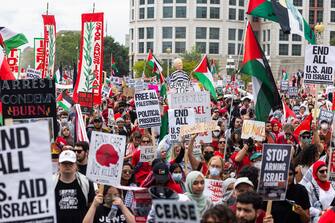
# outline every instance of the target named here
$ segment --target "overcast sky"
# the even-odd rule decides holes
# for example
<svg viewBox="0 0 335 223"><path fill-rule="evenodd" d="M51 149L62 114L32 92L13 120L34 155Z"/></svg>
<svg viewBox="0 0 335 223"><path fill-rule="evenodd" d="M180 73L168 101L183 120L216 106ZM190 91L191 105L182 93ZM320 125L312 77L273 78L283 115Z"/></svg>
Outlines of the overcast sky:
<svg viewBox="0 0 335 223"><path fill-rule="evenodd" d="M129 0L48 0L10 0L3 2L1 7L0 20L0 26L7 27L16 32L21 32L25 34L28 39L29 43L24 45L23 48L29 45L33 47L33 37L43 37L43 27L42 14L46 13L47 2L49 2L49 15L55 15L56 25L56 30L81 30L81 14L84 13L92 12L93 8L93 2L95 2L95 12L104 12L105 26L108 25L107 31L109 36L114 37L119 43L124 44L125 36L128 32L129 10Z"/></svg>

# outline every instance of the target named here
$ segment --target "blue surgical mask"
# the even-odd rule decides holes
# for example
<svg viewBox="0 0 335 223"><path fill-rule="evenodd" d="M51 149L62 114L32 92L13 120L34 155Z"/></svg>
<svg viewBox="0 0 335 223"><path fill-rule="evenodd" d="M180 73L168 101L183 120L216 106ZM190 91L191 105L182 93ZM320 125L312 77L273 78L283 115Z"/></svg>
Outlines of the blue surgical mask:
<svg viewBox="0 0 335 223"><path fill-rule="evenodd" d="M174 173L173 172L172 177L175 182L180 182L182 179L182 173Z"/></svg>
<svg viewBox="0 0 335 223"><path fill-rule="evenodd" d="M210 175L215 176L219 176L220 174L220 169L213 167L212 167L209 169Z"/></svg>

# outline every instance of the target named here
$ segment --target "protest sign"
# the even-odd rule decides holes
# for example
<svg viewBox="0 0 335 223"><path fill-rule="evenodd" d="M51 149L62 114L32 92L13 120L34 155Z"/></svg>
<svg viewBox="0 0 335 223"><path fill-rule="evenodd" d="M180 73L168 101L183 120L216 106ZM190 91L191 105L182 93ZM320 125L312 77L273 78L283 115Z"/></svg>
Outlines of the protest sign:
<svg viewBox="0 0 335 223"><path fill-rule="evenodd" d="M211 201L215 204L221 202L224 196L224 190L223 181L219 180L217 180L205 179L205 185L204 194L211 199Z"/></svg>
<svg viewBox="0 0 335 223"><path fill-rule="evenodd" d="M334 182L335 180L335 155L334 148L330 148L331 152L329 158L330 156L329 163L328 174L329 180Z"/></svg>
<svg viewBox="0 0 335 223"><path fill-rule="evenodd" d="M191 125L195 124L195 112L193 108L187 108L185 109L169 109L168 111L169 125L169 130L170 140L175 142L179 140L179 136L180 128L182 125Z"/></svg>
<svg viewBox="0 0 335 223"><path fill-rule="evenodd" d="M153 200L153 205L156 216L156 222L182 223L198 223L199 219L196 204L194 201L187 201L179 202L176 200L170 200L164 199L166 200Z"/></svg>
<svg viewBox="0 0 335 223"><path fill-rule="evenodd" d="M37 79L41 78L41 71L30 68L27 68L26 73L27 80L28 79Z"/></svg>
<svg viewBox="0 0 335 223"><path fill-rule="evenodd" d="M135 87L135 92L141 91L145 90L144 82L141 80L136 80L135 82L134 89Z"/></svg>
<svg viewBox="0 0 335 223"><path fill-rule="evenodd" d="M161 121L159 103L158 99L157 94L154 90L146 90L148 91L144 91L136 92L134 97L135 101L136 111L138 119L139 127L142 128L149 128L153 127L160 126Z"/></svg>
<svg viewBox="0 0 335 223"><path fill-rule="evenodd" d="M321 109L319 113L319 122L323 121L323 120L327 121L328 125L329 124L333 123L333 115L334 115L332 111L329 111Z"/></svg>
<svg viewBox="0 0 335 223"><path fill-rule="evenodd" d="M20 62L21 50L16 48L12 49L11 49L7 57L7 61L11 71L16 79L18 79L20 72Z"/></svg>
<svg viewBox="0 0 335 223"><path fill-rule="evenodd" d="M333 79L334 70L335 66L335 46L310 45L306 45L305 56L304 79L304 83L309 84L322 84L333 85L334 80Z"/></svg>
<svg viewBox="0 0 335 223"><path fill-rule="evenodd" d="M257 141L263 141L265 138L265 122L256 121L250 120L244 120L242 128L242 132L241 137L243 139L247 139L251 137L252 138Z"/></svg>
<svg viewBox="0 0 335 223"><path fill-rule="evenodd" d="M200 91L198 92L190 92L182 94L178 94L170 93L168 95L169 108L171 109L182 108L194 108L196 114L195 115L195 122L198 123L209 122L212 120L211 116L210 95L208 91ZM199 140L204 140L202 141L209 144L212 140L212 132L208 132L198 136Z"/></svg>
<svg viewBox="0 0 335 223"><path fill-rule="evenodd" d="M140 156L140 162L149 162L153 161L156 157L156 151L153 146L140 146L140 151L141 149Z"/></svg>
<svg viewBox="0 0 335 223"><path fill-rule="evenodd" d="M291 157L291 150L292 146L285 144L263 144L262 165L261 164L260 178L258 188L258 193L262 196L264 200L285 200L287 186L288 174Z"/></svg>
<svg viewBox="0 0 335 223"><path fill-rule="evenodd" d="M56 216L54 194L54 189L52 177L52 165L50 153L50 148L48 126L48 122L35 123L20 125L16 125L8 127L0 127L0 179L0 222L56 222Z"/></svg>
<svg viewBox="0 0 335 223"><path fill-rule="evenodd" d="M42 72L44 65L44 38L34 38L34 66L35 70L38 70Z"/></svg>
<svg viewBox="0 0 335 223"><path fill-rule="evenodd" d="M211 122L202 123L198 123L191 125L184 125L180 127L180 136L189 135L197 133L210 132L218 129L217 121L209 121Z"/></svg>
<svg viewBox="0 0 335 223"><path fill-rule="evenodd" d="M287 92L289 97L291 98L298 97L298 89L299 91L298 87L288 87L288 91Z"/></svg>
<svg viewBox="0 0 335 223"><path fill-rule="evenodd" d="M102 90L102 97L105 98L109 98L110 93L111 89L112 88L107 85L103 85Z"/></svg>
<svg viewBox="0 0 335 223"><path fill-rule="evenodd" d="M280 90L283 91L287 91L289 87L289 82L286 80L282 80L280 83Z"/></svg>
<svg viewBox="0 0 335 223"><path fill-rule="evenodd" d="M178 70L169 75L169 76L167 79L170 91L174 93L183 93L192 91L192 84L190 80L189 75L185 72L181 70Z"/></svg>
<svg viewBox="0 0 335 223"><path fill-rule="evenodd" d="M115 121L114 118L114 112L113 108L108 108L108 126L113 126Z"/></svg>
<svg viewBox="0 0 335 223"><path fill-rule="evenodd" d="M89 154L88 159L87 171L86 175L91 181L107 185L120 185L121 175L123 165L123 161L125 149L126 137L121 135L117 135L99 132L93 131L91 137Z"/></svg>
<svg viewBox="0 0 335 223"><path fill-rule="evenodd" d="M4 122L7 119L20 120L23 122L30 122L25 120L34 118L35 120L42 119L48 119L50 128L56 138L57 132L56 108L55 93L55 81L48 79L28 79L26 80L16 80L10 81L8 80L0 81L0 92L2 104L2 110Z"/></svg>

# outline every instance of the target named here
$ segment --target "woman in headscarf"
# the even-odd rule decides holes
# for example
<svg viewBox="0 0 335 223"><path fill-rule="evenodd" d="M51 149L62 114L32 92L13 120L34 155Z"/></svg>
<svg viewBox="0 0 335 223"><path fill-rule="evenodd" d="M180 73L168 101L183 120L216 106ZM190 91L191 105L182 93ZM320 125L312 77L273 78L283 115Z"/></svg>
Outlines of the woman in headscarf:
<svg viewBox="0 0 335 223"><path fill-rule="evenodd" d="M197 171L192 171L187 175L186 180L186 191L188 191L184 194L191 200L195 201L197 205L197 210L200 218L203 214L204 214L204 212L213 206L213 205L209 198L205 196L203 192L204 192L205 178L203 174L201 172Z"/></svg>
<svg viewBox="0 0 335 223"><path fill-rule="evenodd" d="M311 182L309 182L306 186L309 195L310 205L311 203L310 211L310 215L313 223L318 222L319 218L330 206L334 206L335 191L333 186L330 181L327 180L327 167L325 161L318 161L313 164L312 171L313 178Z"/></svg>

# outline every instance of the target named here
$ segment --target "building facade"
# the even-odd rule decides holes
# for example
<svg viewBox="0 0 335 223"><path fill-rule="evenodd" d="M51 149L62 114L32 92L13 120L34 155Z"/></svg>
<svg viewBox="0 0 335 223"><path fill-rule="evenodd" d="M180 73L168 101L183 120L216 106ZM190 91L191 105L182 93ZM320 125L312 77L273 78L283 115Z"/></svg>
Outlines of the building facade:
<svg viewBox="0 0 335 223"><path fill-rule="evenodd" d="M274 74L279 76L283 69L291 73L303 68L304 58L304 50L307 43L304 38L294 34L288 35L281 32L279 24L262 19L254 18L245 14L247 10L249 0L130 0L129 37L129 46L130 68L137 60L145 60L150 48L161 61L171 61L182 53L196 49L201 53L208 54L210 58L214 58L223 69L227 64L227 59L232 57L235 61L242 60L243 50L244 32L247 20L252 21L252 26L259 41L270 62ZM331 38L335 38L335 0L292 0L306 20L312 26L319 22L323 22L325 30L322 34L323 44L328 45Z"/></svg>

